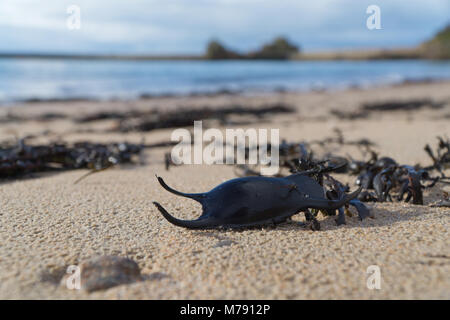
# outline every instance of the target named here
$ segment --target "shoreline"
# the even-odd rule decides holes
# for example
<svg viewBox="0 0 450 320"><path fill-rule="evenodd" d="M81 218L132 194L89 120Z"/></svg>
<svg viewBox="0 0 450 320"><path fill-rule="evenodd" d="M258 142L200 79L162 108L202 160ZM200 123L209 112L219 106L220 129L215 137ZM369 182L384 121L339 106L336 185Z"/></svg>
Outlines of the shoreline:
<svg viewBox="0 0 450 320"><path fill-rule="evenodd" d="M7 101L0 101L0 108L9 108L17 105L30 104L50 104L73 103L83 102L94 103L121 102L125 103L142 101L154 99L161 99L172 98L177 99L201 97L234 96L263 96L283 94L305 94L317 92L326 92L330 93L337 92L344 92L350 90L368 90L380 88L402 87L412 85L443 83L450 83L450 79L445 79L424 77L417 79L404 79L396 83L382 83L367 85L349 85L345 87L337 87L331 88L321 87L306 89L291 89L283 87L277 87L266 90L260 90L230 89L224 88L208 91L193 91L185 93L167 92L163 92L158 94L146 93L142 93L134 98L96 98L85 96L62 98L32 98Z"/></svg>
<svg viewBox="0 0 450 320"><path fill-rule="evenodd" d="M176 55L166 54L154 55L110 54L91 54L37 53L5 52L0 54L0 59L37 59L44 60L54 59L73 60L95 60L128 61L175 61L180 60L193 61L197 60L208 61L226 60L247 61L260 61L265 59L244 56L220 59L211 59L202 54L180 54ZM304 52L297 53L286 59L270 59L268 60L297 61L352 60L356 61L363 60L411 59L434 60L423 57L420 48L396 48L386 49L380 48L378 49L335 50Z"/></svg>

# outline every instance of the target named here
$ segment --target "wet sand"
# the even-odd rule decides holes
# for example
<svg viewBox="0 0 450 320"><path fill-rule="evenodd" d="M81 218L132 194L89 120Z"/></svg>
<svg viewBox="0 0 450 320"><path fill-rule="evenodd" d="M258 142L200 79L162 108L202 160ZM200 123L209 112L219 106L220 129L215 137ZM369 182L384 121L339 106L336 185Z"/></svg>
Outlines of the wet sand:
<svg viewBox="0 0 450 320"><path fill-rule="evenodd" d="M151 203L156 200L179 218L190 219L197 217L200 211L199 205L188 199L178 197L162 189L156 181L155 174L161 175L174 188L188 192L202 192L236 176L231 166L185 165L164 170L163 154L170 149L145 150L142 165L130 165L114 168L91 176L76 185L72 182L88 171L79 170L53 174L35 174L34 178L0 181L0 299L310 299L450 299L450 239L449 235L450 209L428 207L450 187L439 184L424 193L424 206L397 202L371 204L375 218L359 221L356 216L348 217L346 225L337 227L333 217L318 216L323 230L314 232L295 223L304 220L303 214L294 216L294 221L270 228L235 231L195 231L182 229L169 224ZM298 112L294 115L279 115L264 122L241 127L280 128L280 137L292 141L309 141L332 136L336 127L349 139L369 138L377 144L375 150L404 164L432 164L423 149L426 142L436 147L438 134L450 136L450 82L414 84L365 90L356 89L334 92L279 93L260 96L222 95L207 97L161 98L124 102L103 102L35 103L0 109L0 115L10 112L17 114L36 115L48 112L60 112L77 115L106 110L163 108L168 109L186 106L219 106L232 104L255 105L280 102L294 106ZM148 143L169 140L172 130L158 130L147 133L102 133L102 129L111 127L114 121L108 120L79 125L67 119L51 121L34 121L1 123L0 140L48 131L43 141L50 139L141 142L142 137ZM86 259L98 255L115 255L129 257L137 262L146 280L91 293L67 289L58 282L68 265L76 265ZM443 108L375 113L364 119L341 120L330 114L330 110L356 111L362 103L427 98L444 104ZM379 265L381 273L381 290L371 290L366 287L367 268L372 265ZM336 154L351 154L360 159L361 154L354 146L333 149ZM354 182L355 177L335 175L344 181Z"/></svg>

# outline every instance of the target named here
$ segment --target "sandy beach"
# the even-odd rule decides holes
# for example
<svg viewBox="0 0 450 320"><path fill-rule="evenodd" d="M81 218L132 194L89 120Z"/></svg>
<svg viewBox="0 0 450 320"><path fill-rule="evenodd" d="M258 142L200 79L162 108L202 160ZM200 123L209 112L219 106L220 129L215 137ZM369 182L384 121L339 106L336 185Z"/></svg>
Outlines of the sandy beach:
<svg viewBox="0 0 450 320"><path fill-rule="evenodd" d="M296 223L304 220L303 214L294 216L292 221L274 227L235 231L199 231L182 229L168 223L151 203L157 201L179 218L190 219L197 218L202 208L194 201L176 196L162 189L155 178L155 174L161 175L170 186L186 192L204 192L227 180L236 177L232 165L183 165L165 170L164 155L170 148L144 150L141 164L120 166L93 175L77 184L73 183L88 170L76 170L59 173L41 173L22 179L0 180L0 299L450 299L450 209L430 207L450 186L439 183L424 192L424 206L401 202L369 203L375 219L359 220L356 215L347 218L347 225L337 226L333 217L319 216L321 231L312 231ZM430 165L431 161L423 149L425 144L436 146L438 136L450 136L450 82L408 84L368 89L350 89L342 91L282 92L261 95L221 94L209 96L166 97L128 101L36 102L0 107L0 117L8 114L32 116L48 113L65 113L69 118L40 121L13 121L0 124L0 141L37 134L35 141L120 141L154 143L170 140L171 129L123 133L107 132L114 124L113 119L80 124L71 121L70 116L79 116L101 111L162 109L169 110L186 107L213 107L237 104L256 107L272 103L282 103L295 107L296 113L274 116L257 123L237 125L230 127L280 129L280 137L292 141L310 141L332 136L338 128L347 139L368 138L377 144L373 149L402 163ZM90 293L83 290L70 290L60 284L66 268L98 255L113 255L132 258L138 265L145 280ZM414 99L426 99L443 104L441 108L425 108L409 111L391 111L372 113L366 118L340 119L331 111L354 112L364 103ZM379 266L381 273L381 289L369 290L366 284L367 268L372 265ZM361 154L354 146L335 147L334 153L362 158ZM354 189L355 176L335 174ZM226 127L211 123L220 130Z"/></svg>

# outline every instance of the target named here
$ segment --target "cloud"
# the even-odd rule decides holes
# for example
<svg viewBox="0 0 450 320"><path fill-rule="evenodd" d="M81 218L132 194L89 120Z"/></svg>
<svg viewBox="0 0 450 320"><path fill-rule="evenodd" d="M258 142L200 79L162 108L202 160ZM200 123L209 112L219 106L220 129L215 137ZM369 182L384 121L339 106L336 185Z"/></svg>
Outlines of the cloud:
<svg viewBox="0 0 450 320"><path fill-rule="evenodd" d="M250 50L278 35L286 35L306 49L326 49L350 47L409 46L418 44L447 23L450 6L448 0L413 1L389 0L377 0L377 5L381 6L382 30L370 31L365 27L366 9L374 1L326 0L316 1L276 0L197 0L193 1L175 0L96 0L48 0L44 1L26 0L0 1L0 51L32 51L130 53L201 53L208 40L215 37L237 50ZM73 4L81 7L81 30L68 30L66 26L67 7Z"/></svg>

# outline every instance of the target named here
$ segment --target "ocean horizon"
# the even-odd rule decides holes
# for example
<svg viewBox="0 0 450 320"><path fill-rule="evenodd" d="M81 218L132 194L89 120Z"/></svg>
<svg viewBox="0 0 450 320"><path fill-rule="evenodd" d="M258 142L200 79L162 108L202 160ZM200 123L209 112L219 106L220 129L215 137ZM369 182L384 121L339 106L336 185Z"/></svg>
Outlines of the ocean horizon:
<svg viewBox="0 0 450 320"><path fill-rule="evenodd" d="M398 84L408 81L437 81L450 79L450 61L408 60L354 61L244 61L240 60L222 61L157 61L126 61L90 60L48 59L50 60L5 58L0 60L0 103L7 104L19 101L88 99L99 100L121 99L125 100L153 96L201 94L224 92L262 93L280 91L338 90L354 87L365 88L376 86Z"/></svg>

